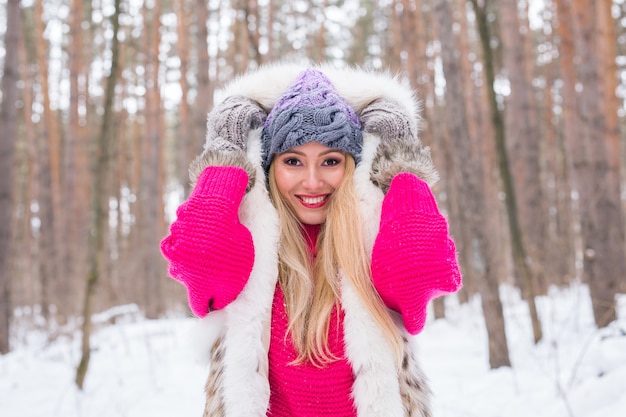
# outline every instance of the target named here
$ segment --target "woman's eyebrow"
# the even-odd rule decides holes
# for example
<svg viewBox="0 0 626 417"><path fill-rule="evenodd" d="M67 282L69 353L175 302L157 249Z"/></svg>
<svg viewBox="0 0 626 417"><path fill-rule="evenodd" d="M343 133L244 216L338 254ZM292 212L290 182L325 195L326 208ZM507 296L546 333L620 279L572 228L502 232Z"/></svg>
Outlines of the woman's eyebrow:
<svg viewBox="0 0 626 417"><path fill-rule="evenodd" d="M344 152L338 149L329 149L319 153L317 156L322 156L331 153L335 153L335 152L344 154L342 153ZM292 154L294 154L302 156L306 156L306 153L301 151L295 150L289 150L285 152L284 151L283 155Z"/></svg>

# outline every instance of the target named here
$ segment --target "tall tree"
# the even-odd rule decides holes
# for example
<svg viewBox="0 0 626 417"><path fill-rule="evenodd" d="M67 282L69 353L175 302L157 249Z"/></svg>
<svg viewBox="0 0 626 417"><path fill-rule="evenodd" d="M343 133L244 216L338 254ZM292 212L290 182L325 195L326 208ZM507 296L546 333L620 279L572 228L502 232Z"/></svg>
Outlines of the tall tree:
<svg viewBox="0 0 626 417"><path fill-rule="evenodd" d="M267 15L266 24L264 25L264 29L266 41L268 48L268 50L263 59L263 61L267 62L271 62L275 59L274 38L275 40L274 34L275 8L275 0L268 0L267 5Z"/></svg>
<svg viewBox="0 0 626 417"><path fill-rule="evenodd" d="M60 190L54 185L59 176L58 167L59 161L56 134L56 118L51 107L49 89L48 42L44 35L45 26L42 2L35 2L32 20L32 28L34 32L34 47L38 72L37 80L40 91L43 121L38 123L38 141L39 175L37 179L38 183L38 212L40 221L39 232L39 256L42 314L48 319L57 301L56 281L58 277L58 251L56 231L57 215L54 202L56 193Z"/></svg>
<svg viewBox="0 0 626 417"><path fill-rule="evenodd" d="M69 293L68 278L61 273L60 266L61 255L63 251L62 245L56 245L62 233L63 215L67 212L61 208L61 182L61 170L62 140L58 114L52 105L49 81L49 62L51 58L48 48L49 42L43 41L37 49L43 105L43 112L45 128L42 132L48 143L48 162L49 188L51 203L51 214L49 218L52 236L50 256L46 261L51 263L53 285L51 291L56 312L56 319L65 320L67 312L65 310L66 298ZM43 11L43 2L35 2L35 25L40 40L44 40L45 18Z"/></svg>
<svg viewBox="0 0 626 417"><path fill-rule="evenodd" d="M165 269L158 247L158 241L162 235L160 226L163 222L162 160L163 133L159 73L159 48L161 40L160 29L161 2L155 2L151 10L145 9L144 19L145 25L145 68L146 98L145 115L146 119L145 128L145 135L142 140L141 155L141 172L139 194L139 205L140 215L138 222L140 237L142 270L145 277L144 284L144 291L145 313L148 318L156 318L164 312L161 272Z"/></svg>
<svg viewBox="0 0 626 417"><path fill-rule="evenodd" d="M519 18L518 0L502 0L499 4L504 70L509 81L510 93L506 100L506 109L504 113L507 142L513 179L520 225L532 283L521 286L534 290L524 295L528 298L536 296L541 286L545 291L546 286L542 276L544 268L547 238L546 233L548 227L540 160L541 135L536 105L534 97L533 76L532 72L534 57L527 54L527 39L530 35L530 29L521 22L528 22Z"/></svg>
<svg viewBox="0 0 626 417"><path fill-rule="evenodd" d="M389 50L385 60L385 66L389 67L391 71L396 73L402 71L402 58L406 53L405 44L410 42L409 38L413 37L414 31L404 27L404 23L408 20L410 12L407 8L405 11L405 4L399 0L393 1L389 16L389 32L391 41L389 43Z"/></svg>
<svg viewBox="0 0 626 417"><path fill-rule="evenodd" d="M250 28L249 32L250 34L250 41L252 58L257 66L261 65L263 62L263 57L260 50L260 41L261 37L260 30L260 13L258 0L249 0L247 6L248 24Z"/></svg>
<svg viewBox="0 0 626 417"><path fill-rule="evenodd" d="M547 266L546 273L553 277L551 283L559 285L567 284L576 275L575 222L572 200L572 186L569 173L570 169L563 144L579 134L578 124L578 111L575 87L576 81L572 27L572 21L562 21L563 14L555 13L556 8L545 12L544 25L550 26L550 32L546 34L546 41L551 42L551 48L558 49L558 57L545 66L546 85L550 88L544 93L544 120L546 135L546 151L547 191L546 195L552 215L549 227L547 258L552 260ZM560 100L560 112L554 112L556 99ZM554 7L563 7L557 5L563 0L553 0Z"/></svg>
<svg viewBox="0 0 626 417"><path fill-rule="evenodd" d="M84 21L84 0L72 0L72 12L69 16L69 38L67 50L68 56L69 82L69 107L67 111L67 123L65 127L65 137L63 149L63 183L62 194L65 210L71 214L62 217L64 234L67 243L63 245L62 261L60 265L60 274L69 277L66 289L69 295L77 292L76 283L73 277L83 276L86 255L89 202L89 182L87 140L85 129L85 105L87 91L86 86L87 76L84 61L83 25ZM68 309L73 315L80 309L74 300L79 297L71 296L65 300Z"/></svg>
<svg viewBox="0 0 626 417"><path fill-rule="evenodd" d="M183 185L186 195L189 189L188 174L188 166L190 162L190 157L194 150L191 149L193 140L191 117L188 94L189 87L188 78L190 48L189 29L190 28L188 4L187 0L177 0L175 4L177 19L177 54L180 60L180 86L182 95L179 106L179 136L176 147L177 157L176 162L178 180Z"/></svg>
<svg viewBox="0 0 626 417"><path fill-rule="evenodd" d="M505 127L502 115L499 109L495 88L495 66L491 42L491 32L488 20L488 1L483 5L479 5L477 0L471 0L476 17L483 55L485 75L489 100L491 117L494 128L495 142L498 158L498 167L505 195L505 201L515 269L520 275L520 285L525 286L521 289L527 296L534 340L538 342L542 337L542 331L534 296L535 291L530 287L533 283L529 266L527 262L526 250L523 242L517 207L516 197L506 145Z"/></svg>
<svg viewBox="0 0 626 417"><path fill-rule="evenodd" d="M617 93L619 89L619 74L616 57L620 56L618 48L618 36L616 32L616 22L612 14L613 0L601 0L596 2L598 35L597 41L599 58L598 63L601 82L602 92L603 114L606 119L606 132L605 137L607 142L609 163L609 180L613 182L611 186L613 192L622 193L621 180L622 176L623 132L626 132L626 128L621 128L618 113L621 106L621 100ZM626 280L614 275L614 286L606 293L610 297L612 291L623 294L626 290ZM624 226L621 233L613 238L617 246L621 240L621 246L624 251ZM596 317L601 317L604 313L600 309L596 313ZM614 198L615 202L619 205L620 198ZM595 322L600 323L601 319Z"/></svg>
<svg viewBox="0 0 626 417"><path fill-rule="evenodd" d="M250 57L250 33L248 25L248 17L247 0L234 0L233 11L234 14L230 32L232 37L229 41L229 50L226 58L233 70L235 75L241 74L248 69Z"/></svg>
<svg viewBox="0 0 626 417"><path fill-rule="evenodd" d="M199 153L203 146L206 133L206 121L207 113L213 105L213 87L210 81L209 74L210 61L208 39L208 30L207 26L209 17L208 3L204 0L196 0L196 22L197 32L195 41L197 58L197 96L194 108L194 134L193 141L188 158L189 163Z"/></svg>
<svg viewBox="0 0 626 417"><path fill-rule="evenodd" d="M318 62L323 62L326 58L326 47L328 42L325 22L327 21L326 14L327 0L321 0L321 4L316 8L311 7L309 8L311 24L312 27L319 25L317 29L317 33L315 37L310 37L310 40L316 40L309 45L309 56ZM314 4L311 1L311 6ZM316 18L318 14L320 17Z"/></svg>
<svg viewBox="0 0 626 417"><path fill-rule="evenodd" d="M616 295L626 273L626 258L624 254L624 223L621 200L620 171L620 141L613 123L610 119L617 108L608 106L617 102L610 98L617 93L606 89L611 83L603 81L603 77L616 77L615 73L601 73L605 68L615 68L607 63L616 58L600 53L605 49L600 45L604 42L615 42L605 36L600 37L598 7L606 8L609 16L612 2L595 2L591 0L571 1L571 10L577 26L579 43L577 43L579 60L577 71L583 93L579 95L581 130L580 142L567 144L571 154L574 179L579 196L581 227L584 254L583 261L584 278L589 285L595 321L600 328L616 319Z"/></svg>
<svg viewBox="0 0 626 417"><path fill-rule="evenodd" d="M19 60L18 53L20 33L20 0L9 0L7 6L7 27L5 35L5 53L2 83L2 104L0 108L0 123L2 127L0 131L0 176L0 354L8 353L10 347L9 343L11 312L10 270L11 263L9 258L13 220L13 175L15 147L17 132L17 109L16 105L18 92L19 66Z"/></svg>
<svg viewBox="0 0 626 417"><path fill-rule="evenodd" d="M499 284L493 264L494 259L492 255L496 246L485 229L488 214L485 204L481 155L478 149L473 146L468 127L466 103L463 99L463 83L457 43L454 35L452 15L452 10L447 0L433 0L433 9L437 23L439 38L442 44L441 53L443 71L446 81L446 108L448 136L455 150L452 154L452 165L457 168L454 173L457 197L455 202L464 208L459 210L460 220L465 226L461 241L462 250L469 253L471 258L480 260L477 264L482 276L478 279L489 341L489 358L491 367L511 366L506 338L502 305L499 296Z"/></svg>
<svg viewBox="0 0 626 417"><path fill-rule="evenodd" d="M372 22L373 18L372 13L370 9L376 7L371 0L361 1L361 7L365 10L358 18L352 30L352 35L346 58L347 63L353 65L364 66L367 60L367 50L369 41L373 31L373 26ZM270 50L269 56L273 56L272 50Z"/></svg>
<svg viewBox="0 0 626 417"><path fill-rule="evenodd" d="M89 268L86 281L86 291L84 296L83 311L81 359L76 371L75 382L79 389L83 388L89 365L91 355L91 345L90 341L96 289L104 267L106 257L105 248L105 236L107 232L109 208L108 171L111 157L110 152L113 140L114 112L113 104L118 75L119 59L119 41L118 37L121 9L119 0L115 0L115 10L111 18L112 29L111 56L110 72L106 80L104 111L96 143L95 165L91 200L92 220L88 252Z"/></svg>
<svg viewBox="0 0 626 417"><path fill-rule="evenodd" d="M24 123L23 138L25 145L25 158L27 162L24 173L26 186L24 190L24 198L22 203L25 208L24 219L22 231L23 241L15 243L23 245L13 253L19 254L14 261L22 264L24 273L22 279L24 295L23 300L15 300L16 305L41 304L40 291L40 257L38 253L38 236L33 233L32 226L33 217L38 214L31 212L31 202L36 201L38 193L40 165L38 155L38 123ZM34 96L37 73L34 61L36 63L33 31L31 29L32 19L29 19L29 10L21 7L20 14L20 21L22 26L20 56L20 67L24 69L22 73L23 79L22 100L24 104L22 112L24 121L34 120L35 116L33 111L35 100ZM20 260L19 253L28 255Z"/></svg>

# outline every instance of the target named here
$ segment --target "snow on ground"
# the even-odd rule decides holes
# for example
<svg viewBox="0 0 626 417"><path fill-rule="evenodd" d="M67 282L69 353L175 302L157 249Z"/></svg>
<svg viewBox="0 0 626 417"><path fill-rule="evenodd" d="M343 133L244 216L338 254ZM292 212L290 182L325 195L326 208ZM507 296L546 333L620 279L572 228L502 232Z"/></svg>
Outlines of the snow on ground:
<svg viewBox="0 0 626 417"><path fill-rule="evenodd" d="M502 291L512 368L489 369L486 332L478 298L465 305L458 305L453 296L447 299L448 315L446 319L429 321L424 332L417 337L420 357L434 392L435 417L622 417L626 415L626 295L619 298L619 319L606 328L599 330L594 327L587 286L575 284L566 289L554 290L538 301L545 337L538 345L533 344L526 304L521 301L516 290L504 286ZM36 329L28 315L18 319L13 353L0 357L0 415L4 417L124 417L201 416L206 367L194 361L188 346L189 332L196 320L189 318L173 318L154 321L144 320L130 305L129 311L120 315L115 325L99 324L92 340L93 350L90 367L83 392L74 386L74 369L80 358L79 335L58 333L54 339ZM107 323L106 317L96 317L97 323Z"/></svg>

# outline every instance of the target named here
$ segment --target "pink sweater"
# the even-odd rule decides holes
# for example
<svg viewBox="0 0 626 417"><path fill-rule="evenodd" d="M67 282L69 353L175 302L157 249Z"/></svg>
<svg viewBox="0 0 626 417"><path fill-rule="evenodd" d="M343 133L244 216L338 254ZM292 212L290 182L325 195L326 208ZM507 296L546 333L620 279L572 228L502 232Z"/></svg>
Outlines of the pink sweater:
<svg viewBox="0 0 626 417"><path fill-rule="evenodd" d="M428 302L436 296L456 291L461 285L461 276L457 264L455 246L448 233L447 222L439 212L434 197L427 184L412 174L404 173L395 177L383 202L380 229L372 252L372 277L375 287L388 307L401 313L408 332L416 335L424 326ZM244 170L233 167L206 167L191 195L178 212L178 218L172 225L170 234L161 244L163 254L170 261L170 274L188 288L190 306L196 315L205 316L210 306L215 309L222 308L235 298L245 284L253 264L254 249L249 232L239 223L237 212L247 184L247 176ZM276 417L356 416L351 390L354 379L350 365L345 357L343 338L343 312L336 309L332 313L329 346L333 354L341 359L320 369L310 364L289 365L297 356L293 343L285 339L288 323L281 288L277 285L272 310L272 327L269 357L270 405L267 416ZM310 247L313 252L319 228L306 226Z"/></svg>

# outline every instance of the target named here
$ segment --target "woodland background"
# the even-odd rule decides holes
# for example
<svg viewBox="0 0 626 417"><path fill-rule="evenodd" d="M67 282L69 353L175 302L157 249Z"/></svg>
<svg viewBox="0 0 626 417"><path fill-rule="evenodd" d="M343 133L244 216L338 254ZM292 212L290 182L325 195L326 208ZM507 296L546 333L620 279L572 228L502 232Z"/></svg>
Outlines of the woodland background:
<svg viewBox="0 0 626 417"><path fill-rule="evenodd" d="M187 165L202 148L207 114L223 85L244 71L279 60L304 60L387 71L407 77L423 102L422 140L430 147L443 178L435 190L457 243L465 285L458 297L461 304L479 295L489 339L490 367L510 366L499 284L518 286L527 303L536 343L543 337L535 300L552 286L566 286L573 282L588 284L595 323L600 329L616 319L616 295L626 293L626 259L623 181L626 80L626 2L622 0L312 0L165 0L0 0L0 353L10 352L12 330L19 320L35 320L55 338L58 331L82 331L82 357L75 380L80 388L89 362L92 315L118 305L137 304L147 319L187 313L184 288L169 278L158 247L177 206L188 193ZM433 303L436 318L446 315L443 300Z"/></svg>

